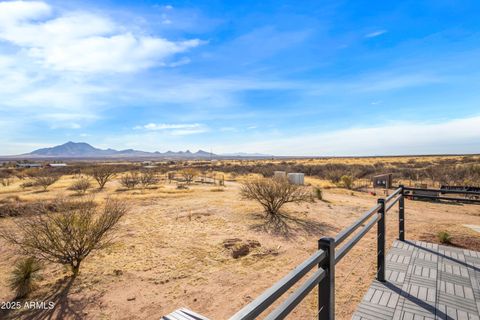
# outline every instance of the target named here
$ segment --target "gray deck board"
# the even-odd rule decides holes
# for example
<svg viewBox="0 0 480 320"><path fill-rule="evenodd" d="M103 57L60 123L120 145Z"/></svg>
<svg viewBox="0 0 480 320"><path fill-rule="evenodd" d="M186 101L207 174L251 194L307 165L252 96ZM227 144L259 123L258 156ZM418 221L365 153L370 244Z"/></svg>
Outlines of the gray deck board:
<svg viewBox="0 0 480 320"><path fill-rule="evenodd" d="M450 319L480 320L480 252L417 241L395 241L386 258L387 267L386 276L387 281L383 283L374 280L351 319L372 320L383 319L408 320L425 319L429 320Z"/></svg>

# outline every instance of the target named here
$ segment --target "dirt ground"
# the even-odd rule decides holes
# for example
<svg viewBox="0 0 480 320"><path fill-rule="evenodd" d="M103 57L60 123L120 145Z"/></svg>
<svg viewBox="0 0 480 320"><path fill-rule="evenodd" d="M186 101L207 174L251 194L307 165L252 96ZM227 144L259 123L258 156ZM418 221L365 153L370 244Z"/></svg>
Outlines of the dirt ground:
<svg viewBox="0 0 480 320"><path fill-rule="evenodd" d="M225 188L209 185L193 185L187 190L177 190L174 184L161 184L157 189L120 191L118 181L109 182L104 191L93 193L97 202L110 195L128 200L132 210L121 220L115 244L108 249L94 253L85 260L79 275L72 284L68 270L58 265L47 265L40 286L28 300L57 302L55 310L0 310L0 319L58 318L67 319L157 319L180 307L187 307L212 319L226 319L255 298L314 252L319 238L336 234L376 203L376 197L369 194L334 188L323 190L324 200L312 203L286 205L284 212L288 215L281 226L266 225L260 206L251 201L242 200L239 195L240 183L227 180ZM436 241L436 232L446 230L453 236L452 244L474 248L480 240L480 234L462 225L467 224L480 225L480 206L472 205L436 203L406 200L406 238ZM349 319L375 275L376 228L374 227L336 267L336 307L338 319ZM54 184L49 192L38 193L33 190L21 190L18 181L8 187L0 188L0 200L16 194L23 201L49 200L60 194L70 197L73 192L65 191L73 177L64 177ZM0 301L12 301L13 294L8 287L7 281L17 257L15 249L0 239ZM252 249L248 255L235 259L223 245L223 241L234 238L259 241L260 245ZM314 291L292 312L291 319L315 319L317 315ZM398 234L398 212L395 206L387 217L387 244L391 244ZM11 228L13 218L0 218L0 227ZM309 178L308 183L322 185L322 181Z"/></svg>

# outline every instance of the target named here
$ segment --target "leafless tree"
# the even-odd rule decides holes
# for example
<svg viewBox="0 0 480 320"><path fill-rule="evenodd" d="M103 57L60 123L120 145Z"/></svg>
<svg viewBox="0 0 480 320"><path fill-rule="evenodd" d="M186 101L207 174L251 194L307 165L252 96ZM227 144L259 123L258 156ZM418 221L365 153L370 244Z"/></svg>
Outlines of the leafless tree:
<svg viewBox="0 0 480 320"><path fill-rule="evenodd" d="M156 174L154 171L150 170L146 170L141 173L139 179L140 179L140 183L144 189L159 182Z"/></svg>
<svg viewBox="0 0 480 320"><path fill-rule="evenodd" d="M121 185L129 189L134 189L140 182L140 177L138 173L136 172L131 172L122 176L120 180Z"/></svg>
<svg viewBox="0 0 480 320"><path fill-rule="evenodd" d="M46 173L46 172L39 175L33 177L34 183L37 187L38 186L42 187L44 191L47 191L48 187L60 179L60 175L53 173Z"/></svg>
<svg viewBox="0 0 480 320"><path fill-rule="evenodd" d="M103 189L105 185L109 180L115 176L116 172L116 170L114 166L104 165L100 165L102 166L96 166L91 170L90 175L96 180L99 185L99 189Z"/></svg>
<svg viewBox="0 0 480 320"><path fill-rule="evenodd" d="M277 178L273 179L267 178L260 178L243 183L241 189L241 196L246 199L255 200L262 205L268 217L273 217L277 215L284 204L289 203L299 203L313 200L312 192L305 186L291 184L286 178Z"/></svg>
<svg viewBox="0 0 480 320"><path fill-rule="evenodd" d="M86 178L84 177L80 177L80 178L73 182L71 186L67 189L74 191L79 195L85 194L87 190L91 187L90 181Z"/></svg>
<svg viewBox="0 0 480 320"><path fill-rule="evenodd" d="M20 218L15 221L18 231L14 232L2 229L0 231L0 236L20 248L23 254L54 263L69 265L74 275L78 274L81 263L92 251L104 248L110 244L113 239L112 235L119 220L128 210L125 202L121 201L108 199L101 211L92 200L83 200L75 202L75 205L63 199L57 199L58 212L53 213L46 207L39 208L36 215L25 218Z"/></svg>
<svg viewBox="0 0 480 320"><path fill-rule="evenodd" d="M198 175L199 174L198 170L197 170L193 168L186 168L182 170L181 169L180 173L183 177L186 183L189 184L193 181L194 177Z"/></svg>

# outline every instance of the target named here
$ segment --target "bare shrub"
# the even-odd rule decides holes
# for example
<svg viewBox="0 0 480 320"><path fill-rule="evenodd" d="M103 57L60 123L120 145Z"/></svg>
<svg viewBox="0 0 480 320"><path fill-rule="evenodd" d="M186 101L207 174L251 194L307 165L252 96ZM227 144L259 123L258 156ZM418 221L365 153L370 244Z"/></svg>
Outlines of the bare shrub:
<svg viewBox="0 0 480 320"><path fill-rule="evenodd" d="M20 198L16 197L10 197L0 200L0 218L9 217L30 216L47 212L59 212L67 209L74 210L80 206L85 205L81 202L75 201L65 201L61 202L57 201L45 201L23 202ZM87 201L93 206L96 204L91 200Z"/></svg>
<svg viewBox="0 0 480 320"><path fill-rule="evenodd" d="M72 183L72 184L68 189L72 191L75 191L78 195L82 195L86 193L87 190L91 187L91 183L90 182L87 178L81 177Z"/></svg>
<svg viewBox="0 0 480 320"><path fill-rule="evenodd" d="M99 185L99 189L103 189L105 185L109 180L115 176L116 172L116 171L115 167L106 165L101 165L103 166L95 166L91 171L89 174L96 180Z"/></svg>
<svg viewBox="0 0 480 320"><path fill-rule="evenodd" d="M36 258L32 257L28 257L17 261L10 277L9 282L10 289L15 291L16 295L16 298L21 298L25 297L33 291L36 286L36 282L41 279L40 273L42 266Z"/></svg>
<svg viewBox="0 0 480 320"><path fill-rule="evenodd" d="M0 206L0 218L11 217L19 216L27 214L31 212L30 209L33 206L24 204L19 201L8 201L10 202L1 203Z"/></svg>
<svg viewBox="0 0 480 320"><path fill-rule="evenodd" d="M5 177L7 178L0 178L0 184L5 187L9 186L13 181L13 179L9 177Z"/></svg>
<svg viewBox="0 0 480 320"><path fill-rule="evenodd" d="M14 174L19 180L23 180L27 178L28 177L26 173L22 170L19 170L14 173Z"/></svg>
<svg viewBox="0 0 480 320"><path fill-rule="evenodd" d="M154 185L158 183L158 179L156 174L155 172L150 170L146 170L141 173L139 179L140 185L144 188Z"/></svg>
<svg viewBox="0 0 480 320"><path fill-rule="evenodd" d="M60 179L60 175L54 174L44 174L33 177L34 185L37 186L42 187L44 191L47 191L48 187L50 186Z"/></svg>
<svg viewBox="0 0 480 320"><path fill-rule="evenodd" d="M343 187L350 190L353 188L355 179L354 176L350 175L343 175L340 180Z"/></svg>
<svg viewBox="0 0 480 320"><path fill-rule="evenodd" d="M13 181L13 175L9 174L11 173L5 172L8 170L1 170L0 173L0 184L5 187L9 186Z"/></svg>
<svg viewBox="0 0 480 320"><path fill-rule="evenodd" d="M327 170L325 175L327 179L331 181L333 183L337 183L340 181L343 174L343 171L336 169L329 169L331 170Z"/></svg>
<svg viewBox="0 0 480 320"><path fill-rule="evenodd" d="M180 171L180 173L184 179L187 184L190 184L193 180L199 173L200 172L196 169L192 168L185 168Z"/></svg>
<svg viewBox="0 0 480 320"><path fill-rule="evenodd" d="M36 215L26 218L20 218L15 221L18 231L14 233L4 230L0 230L0 236L13 244L18 246L23 254L35 257L42 260L60 264L69 265L74 275L78 274L81 263L92 251L102 249L111 244L113 239L112 235L116 225L120 219L128 210L125 202L121 201L108 199L104 205L103 210L99 210L92 201L76 201L75 205L62 199L57 199L56 203L57 213L53 213L46 207L40 208Z"/></svg>
<svg viewBox="0 0 480 320"><path fill-rule="evenodd" d="M32 187L34 187L36 185L35 181L27 181L22 183L21 182L20 186L22 189L26 189Z"/></svg>
<svg viewBox="0 0 480 320"><path fill-rule="evenodd" d="M308 201L312 201L312 192L305 186L291 184L286 178L278 178L274 179L264 178L260 178L250 181L244 182L241 188L241 196L245 199L255 200L262 205L268 217L276 216L279 212L282 206L287 203L299 203Z"/></svg>
<svg viewBox="0 0 480 320"><path fill-rule="evenodd" d="M121 178L120 182L122 186L129 189L134 189L139 183L140 185L140 177L138 173L136 172L131 172L121 177Z"/></svg>

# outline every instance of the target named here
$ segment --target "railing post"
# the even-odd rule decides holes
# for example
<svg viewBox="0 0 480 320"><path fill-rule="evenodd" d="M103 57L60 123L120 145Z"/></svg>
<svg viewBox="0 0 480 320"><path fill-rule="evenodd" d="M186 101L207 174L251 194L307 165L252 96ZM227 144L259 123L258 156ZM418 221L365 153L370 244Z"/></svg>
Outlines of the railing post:
<svg viewBox="0 0 480 320"><path fill-rule="evenodd" d="M402 185L400 185L401 191L401 196L399 200L399 240L401 241L405 241L405 225L404 206L404 186Z"/></svg>
<svg viewBox="0 0 480 320"><path fill-rule="evenodd" d="M385 199L378 199L378 202L381 206L378 213L380 217L377 223L377 280L381 282L385 282L385 230L386 232L385 223Z"/></svg>
<svg viewBox="0 0 480 320"><path fill-rule="evenodd" d="M326 276L323 281L320 282L318 286L318 320L335 320L335 239L323 237L318 242L318 248L325 251L327 255L323 262L319 264L319 268L323 268L326 272Z"/></svg>

